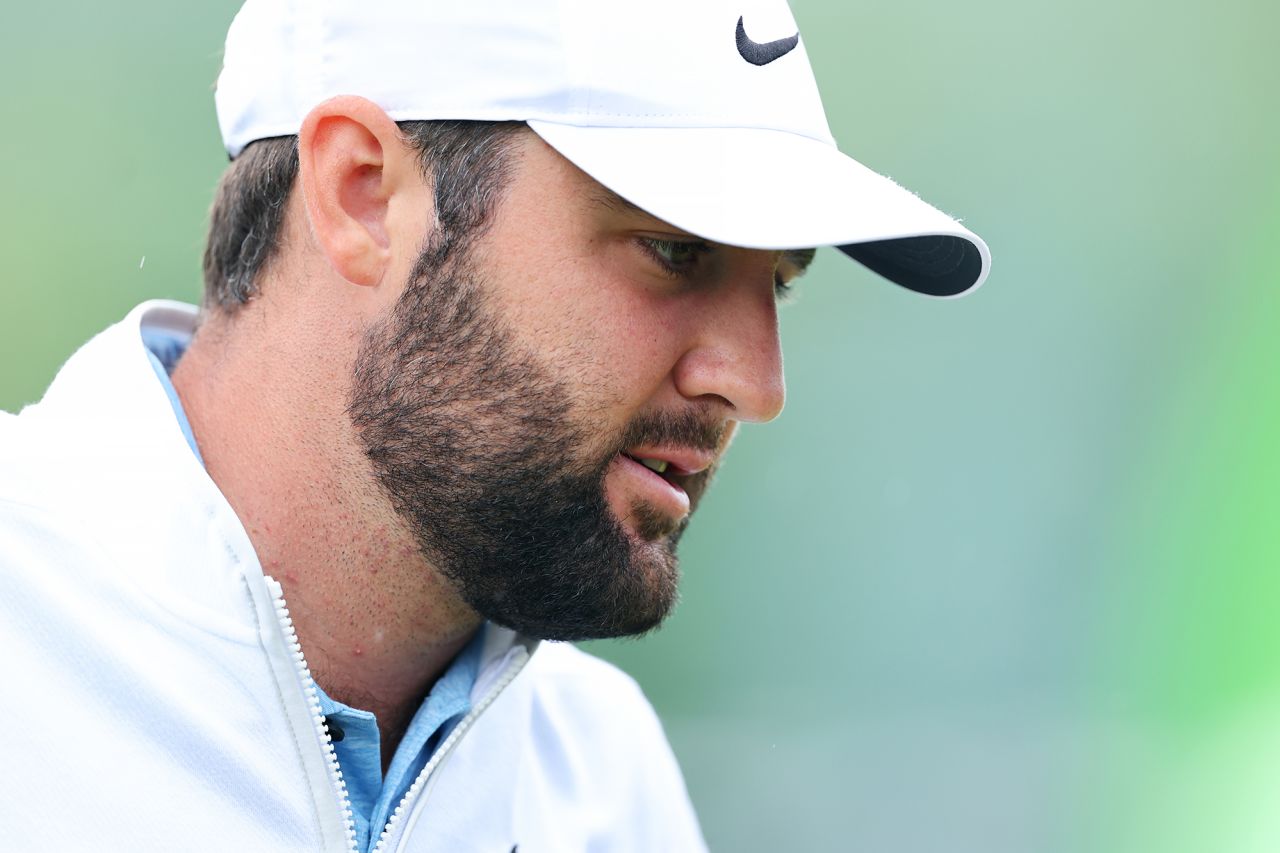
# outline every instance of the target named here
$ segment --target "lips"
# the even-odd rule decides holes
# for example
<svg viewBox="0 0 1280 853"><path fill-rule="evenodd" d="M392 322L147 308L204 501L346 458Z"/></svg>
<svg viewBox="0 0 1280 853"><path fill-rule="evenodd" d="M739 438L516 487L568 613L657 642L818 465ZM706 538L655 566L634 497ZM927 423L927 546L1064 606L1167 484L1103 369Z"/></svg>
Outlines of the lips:
<svg viewBox="0 0 1280 853"><path fill-rule="evenodd" d="M621 458L644 470L644 475L659 479L678 496L671 510L678 508L678 515L687 515L707 486L708 472L714 461L714 453L683 448L664 447L660 448L640 447L621 452Z"/></svg>
<svg viewBox="0 0 1280 853"><path fill-rule="evenodd" d="M660 479L666 483L668 487L684 493L684 488L678 480L681 476L678 470L668 460L658 459L651 457L637 457L625 452L620 454L621 458L632 463L644 469L652 476Z"/></svg>
<svg viewBox="0 0 1280 853"><path fill-rule="evenodd" d="M660 419L639 422L617 452L606 489L606 495L615 514L630 529L645 539L658 539L679 529L697 504L709 484L714 463L726 445L724 425L703 423L691 416L686 418Z"/></svg>
<svg viewBox="0 0 1280 853"><path fill-rule="evenodd" d="M668 447L641 447L627 448L622 454L652 471L668 479L672 477L686 477L700 473L708 469L714 461L714 453L690 448Z"/></svg>
<svg viewBox="0 0 1280 853"><path fill-rule="evenodd" d="M671 464L665 460L654 459L650 458L641 458L629 457L643 465L658 474L665 474Z"/></svg>
<svg viewBox="0 0 1280 853"><path fill-rule="evenodd" d="M661 474L627 454L619 454L616 458L617 478L611 483L617 490L614 494L613 508L618 517L624 519L634 516L643 508L651 517L655 514L674 522L686 517L692 509L690 496L682 484L675 480L678 476L670 466Z"/></svg>

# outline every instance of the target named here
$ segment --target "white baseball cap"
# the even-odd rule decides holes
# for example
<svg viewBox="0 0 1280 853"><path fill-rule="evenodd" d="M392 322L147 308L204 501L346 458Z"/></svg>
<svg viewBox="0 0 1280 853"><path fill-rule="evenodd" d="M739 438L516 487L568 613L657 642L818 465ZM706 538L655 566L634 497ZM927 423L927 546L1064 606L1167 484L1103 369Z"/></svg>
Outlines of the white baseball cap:
<svg viewBox="0 0 1280 853"><path fill-rule="evenodd" d="M642 4L582 0L247 0L230 27L215 99L224 143L232 158L253 140L296 134L310 109L334 95L360 95L380 105L395 121L432 119L521 120L571 162L617 194L662 220L707 240L747 248L794 249L831 245L901 286L933 296L955 296L977 287L989 273L990 255L986 244L957 221L840 152L830 132L802 39L785 0L647 0Z"/></svg>

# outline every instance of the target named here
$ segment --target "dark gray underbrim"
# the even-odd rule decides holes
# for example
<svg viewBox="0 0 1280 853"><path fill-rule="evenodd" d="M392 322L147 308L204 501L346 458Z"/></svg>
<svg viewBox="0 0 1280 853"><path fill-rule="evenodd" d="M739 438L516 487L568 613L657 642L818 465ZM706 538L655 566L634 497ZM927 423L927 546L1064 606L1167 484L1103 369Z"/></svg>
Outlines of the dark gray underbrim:
<svg viewBox="0 0 1280 853"><path fill-rule="evenodd" d="M982 257L977 247L965 238L948 235L930 235L842 245L839 249L874 272L910 290L933 296L953 296L965 292L978 281L983 269Z"/></svg>

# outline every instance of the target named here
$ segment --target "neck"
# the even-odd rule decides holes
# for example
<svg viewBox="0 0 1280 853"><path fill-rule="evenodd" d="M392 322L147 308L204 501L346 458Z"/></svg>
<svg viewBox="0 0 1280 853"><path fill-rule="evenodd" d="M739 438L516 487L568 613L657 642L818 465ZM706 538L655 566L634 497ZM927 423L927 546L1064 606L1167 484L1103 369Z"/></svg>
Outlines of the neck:
<svg viewBox="0 0 1280 853"><path fill-rule="evenodd" d="M172 377L211 476L244 525L264 570L282 585L298 637L316 681L330 697L377 715L386 763L426 692L481 623L479 617L459 599L443 576L423 558L413 538L378 485L345 411L351 364L332 339L308 346L305 325L267 335L257 317L228 318L210 316L177 366ZM358 342L358 333L335 336Z"/></svg>

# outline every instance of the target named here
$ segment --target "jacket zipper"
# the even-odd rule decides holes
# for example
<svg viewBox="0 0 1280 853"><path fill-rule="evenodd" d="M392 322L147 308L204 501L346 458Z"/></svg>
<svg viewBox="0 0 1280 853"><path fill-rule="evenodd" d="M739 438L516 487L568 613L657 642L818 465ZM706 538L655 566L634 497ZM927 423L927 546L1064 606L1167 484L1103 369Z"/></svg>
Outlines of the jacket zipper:
<svg viewBox="0 0 1280 853"><path fill-rule="evenodd" d="M406 820L410 821L401 834L401 842L408 837L420 814L438 776L434 772L442 765L477 719L497 698L518 674L529 660L530 654L524 647L517 647L494 684L481 700L475 704L438 747L391 815L371 853L383 853L398 824Z"/></svg>
<svg viewBox="0 0 1280 853"><path fill-rule="evenodd" d="M307 664L287 607L284 600L282 586L272 578L266 576L278 620L305 696L315 732L323 748L331 786L337 792L342 812L344 830L349 851L359 853L356 840L354 819L346 786L328 728L325 724L316 685Z"/></svg>
<svg viewBox="0 0 1280 853"><path fill-rule="evenodd" d="M356 842L354 818L347 789L328 728L325 724L316 684L310 672L284 599L282 586L270 576L264 576L269 588L279 624L307 702L314 730L323 748L330 782L339 799L348 851L360 853ZM371 853L382 853L395 828L413 810L413 821L421 810L412 808L420 796L424 803L434 779L433 773L446 759L476 720L497 698L529 661L529 653L523 646L517 646L494 684L479 702L475 704L438 747L397 806L382 831ZM403 837L408 835L411 824L405 830Z"/></svg>

